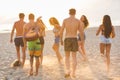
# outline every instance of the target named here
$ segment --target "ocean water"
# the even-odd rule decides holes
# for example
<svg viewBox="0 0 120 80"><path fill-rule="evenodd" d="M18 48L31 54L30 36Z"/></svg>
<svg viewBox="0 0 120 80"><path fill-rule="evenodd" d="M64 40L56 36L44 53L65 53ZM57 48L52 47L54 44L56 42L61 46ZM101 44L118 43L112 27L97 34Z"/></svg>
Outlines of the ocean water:
<svg viewBox="0 0 120 80"><path fill-rule="evenodd" d="M14 24L1 24L0 27L0 33L4 33L11 32L13 25ZM102 23L100 22L89 22L89 28L92 27L100 27L98 26ZM120 20L116 21L112 21L113 26L120 26ZM46 25L47 26L46 30L52 30L53 28L52 26L51 28L51 24L50 26L48 22Z"/></svg>
<svg viewBox="0 0 120 80"><path fill-rule="evenodd" d="M1 24L0 27L0 33L3 33L10 32L12 29L13 24Z"/></svg>

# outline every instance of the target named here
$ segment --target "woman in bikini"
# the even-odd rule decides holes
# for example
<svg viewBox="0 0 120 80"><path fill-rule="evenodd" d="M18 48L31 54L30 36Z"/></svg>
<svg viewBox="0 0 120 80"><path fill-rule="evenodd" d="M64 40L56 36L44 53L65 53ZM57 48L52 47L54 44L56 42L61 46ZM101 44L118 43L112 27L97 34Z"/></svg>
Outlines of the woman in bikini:
<svg viewBox="0 0 120 80"><path fill-rule="evenodd" d="M59 33L61 28L58 21L55 17L51 17L49 20L50 23L53 27L54 25L53 32L55 36L55 38L54 43L52 49L53 47L53 49L56 53L58 60L59 64L60 62L61 64L62 56L59 51L59 47L60 37Z"/></svg>
<svg viewBox="0 0 120 80"><path fill-rule="evenodd" d="M82 56L84 61L87 60L85 48L84 44L85 45L85 42L86 36L84 31L84 43L82 45L81 42L81 38L79 34L78 37L78 41L79 49L78 49ZM87 28L89 24L89 23L86 16L84 15L82 15L80 19L81 28L82 26L85 32L86 27Z"/></svg>

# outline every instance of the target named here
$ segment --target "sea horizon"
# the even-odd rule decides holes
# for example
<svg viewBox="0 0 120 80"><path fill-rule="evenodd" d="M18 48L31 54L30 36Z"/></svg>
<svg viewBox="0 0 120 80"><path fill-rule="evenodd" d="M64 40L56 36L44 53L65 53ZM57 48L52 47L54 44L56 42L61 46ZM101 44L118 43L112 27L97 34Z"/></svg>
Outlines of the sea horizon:
<svg viewBox="0 0 120 80"><path fill-rule="evenodd" d="M0 33L6 33L11 32L13 25L13 23L9 24L1 24L0 27ZM98 26L102 23L98 22L92 22L94 23L91 22L89 26L89 28L98 27L100 27ZM116 20L118 21L112 21L113 26L120 26L120 20ZM45 26L47 26L46 31L48 30L52 30L54 28L48 24Z"/></svg>

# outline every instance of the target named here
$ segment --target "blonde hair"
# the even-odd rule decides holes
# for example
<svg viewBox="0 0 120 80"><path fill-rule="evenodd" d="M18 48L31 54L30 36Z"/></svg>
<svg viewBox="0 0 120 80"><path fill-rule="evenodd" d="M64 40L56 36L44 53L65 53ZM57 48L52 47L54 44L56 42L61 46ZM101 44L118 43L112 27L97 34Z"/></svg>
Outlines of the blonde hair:
<svg viewBox="0 0 120 80"><path fill-rule="evenodd" d="M41 17L42 16L38 17L36 23L37 21L37 26L38 24L41 28L41 29L45 30L46 26L42 20Z"/></svg>
<svg viewBox="0 0 120 80"><path fill-rule="evenodd" d="M52 25L56 25L55 24L59 25L59 24L58 20L54 17L52 17L49 19L49 23Z"/></svg>

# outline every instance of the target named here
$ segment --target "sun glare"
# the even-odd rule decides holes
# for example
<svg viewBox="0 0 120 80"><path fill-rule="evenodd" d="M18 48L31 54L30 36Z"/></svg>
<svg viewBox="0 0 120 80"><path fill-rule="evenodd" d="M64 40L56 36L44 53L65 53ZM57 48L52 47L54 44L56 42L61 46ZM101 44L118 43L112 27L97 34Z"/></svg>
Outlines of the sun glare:
<svg viewBox="0 0 120 80"><path fill-rule="evenodd" d="M51 26L50 26L48 21L50 17L56 17L59 21L61 26L62 24L63 19L69 16L68 11L71 8L75 8L77 10L76 17L79 18L80 18L82 14L85 14L88 18L88 19L93 21L91 22L95 22L101 20L101 18L105 13L110 14L115 17L115 19L119 20L117 16L116 18L116 14L118 15L119 12L118 11L120 11L120 8L118 8L119 4L118 5L119 0L113 3L112 0L108 1L109 0L76 0L78 1L70 0L9 0L4 0L0 2L1 8L0 6L0 10L2 10L0 14L0 20L1 18L0 24L13 24L14 22L14 21L18 20L18 14L21 12L25 13L25 21L28 22L28 17L29 13L31 13L35 14L35 18L42 16L42 18L48 28L51 29ZM100 11L102 12L97 13L97 15L94 14L99 11ZM114 6L116 3L116 7ZM7 6L4 5L6 4ZM4 11L3 9L4 6ZM116 12L117 11L117 14Z"/></svg>

